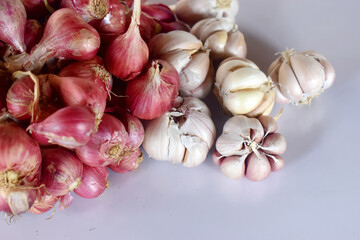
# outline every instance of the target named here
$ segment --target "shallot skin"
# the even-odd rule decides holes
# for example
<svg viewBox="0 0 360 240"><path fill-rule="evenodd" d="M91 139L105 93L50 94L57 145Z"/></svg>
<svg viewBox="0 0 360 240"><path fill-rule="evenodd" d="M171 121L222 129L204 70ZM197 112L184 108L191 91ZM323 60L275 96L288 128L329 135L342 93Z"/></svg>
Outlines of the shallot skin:
<svg viewBox="0 0 360 240"><path fill-rule="evenodd" d="M41 68L46 61L52 57L57 58L61 58L82 61L88 60L94 57L98 51L100 46L100 37L97 31L83 20L74 10L67 8L63 8L54 12L50 17L45 27L43 37L39 43L32 50L29 57L24 65L24 70L31 70Z"/></svg>
<svg viewBox="0 0 360 240"><path fill-rule="evenodd" d="M26 26L26 12L21 0L1 0L0 3L0 40L1 40L10 45L16 50L20 52L26 52L26 47L24 41L25 30Z"/></svg>

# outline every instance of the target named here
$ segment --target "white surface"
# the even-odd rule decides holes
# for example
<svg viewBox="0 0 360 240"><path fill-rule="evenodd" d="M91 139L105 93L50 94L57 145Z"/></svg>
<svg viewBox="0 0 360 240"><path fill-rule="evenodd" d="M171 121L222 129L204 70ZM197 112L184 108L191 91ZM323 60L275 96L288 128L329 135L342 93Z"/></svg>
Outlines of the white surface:
<svg viewBox="0 0 360 240"><path fill-rule="evenodd" d="M359 14L360 2L356 0L323 0L319 1L307 0L298 1L280 0L239 0L240 10L237 20L240 29L245 35L249 49L249 57L265 71L274 58L274 54L288 47L300 50L314 49L326 56L335 67L337 75L334 85L312 103L311 108L286 106L283 114L279 121L280 131L287 138L288 148L284 158L287 164L282 171L272 174L263 182L252 182L245 179L238 181L231 180L222 175L219 168L213 164L210 157L199 167L190 169L145 158L138 172L110 175L111 186L102 197L90 201L75 196L74 204L63 212L58 210L50 221L44 219L51 213L40 216L25 214L10 225L0 220L1 239L209 239L360 239L360 160L359 129L360 49ZM209 97L219 134L225 119L214 97ZM277 115L278 106L271 115ZM161 1L167 3L176 1Z"/></svg>

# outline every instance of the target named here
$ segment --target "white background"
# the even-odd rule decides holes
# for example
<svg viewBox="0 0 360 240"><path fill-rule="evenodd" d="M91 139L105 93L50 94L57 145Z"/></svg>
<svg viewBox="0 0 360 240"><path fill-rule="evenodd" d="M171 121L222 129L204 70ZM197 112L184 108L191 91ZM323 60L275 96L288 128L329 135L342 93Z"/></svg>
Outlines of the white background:
<svg viewBox="0 0 360 240"><path fill-rule="evenodd" d="M286 161L285 168L261 182L252 182L245 179L237 181L226 178L212 162L210 157L199 167L191 169L145 158L138 172L120 175L111 172L110 179L111 185L102 197L92 200L87 200L76 197L71 207L62 212L58 210L52 220L45 220L51 213L40 216L25 214L10 226L0 219L0 239L188 239L342 239L360 239L360 147L359 143L360 93L360 45L359 16L360 2L356 0L304 0L300 1L278 0L239 0L240 9L237 22L247 41L249 53L248 57L260 66L264 72L275 58L274 54L289 47L299 50L313 49L325 55L336 69L336 80L334 85L312 103L311 107L300 107L286 106L283 114L279 120L279 131L287 138L288 148L283 156ZM219 135L226 118L212 95L208 98ZM271 115L275 116L281 107L277 106ZM176 1L160 1L164 3L173 3Z"/></svg>

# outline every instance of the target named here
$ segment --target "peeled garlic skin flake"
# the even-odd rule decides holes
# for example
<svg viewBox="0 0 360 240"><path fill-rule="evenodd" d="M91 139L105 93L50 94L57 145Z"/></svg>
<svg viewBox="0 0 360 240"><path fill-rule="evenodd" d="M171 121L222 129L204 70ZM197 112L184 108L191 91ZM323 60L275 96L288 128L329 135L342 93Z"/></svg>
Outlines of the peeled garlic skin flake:
<svg viewBox="0 0 360 240"><path fill-rule="evenodd" d="M264 115L257 118L249 118L243 115L238 115L229 119L224 125L223 132L216 142L216 149L213 154L213 159L214 163L220 166L222 172L228 177L234 179L240 179L244 176L253 181L259 181L263 180L269 176L270 172L280 170L284 165L284 161L280 155L284 153L286 149L286 142L284 136L276 132L277 128L277 124L276 120L269 116Z"/></svg>
<svg viewBox="0 0 360 240"><path fill-rule="evenodd" d="M304 104L310 105L312 99L320 95L324 90L328 88L333 84L335 77L335 71L333 67L325 57L314 51L308 51L298 52L292 49L281 52L280 57L275 60L271 65L268 72L276 87L277 102L284 104L291 103L295 105Z"/></svg>

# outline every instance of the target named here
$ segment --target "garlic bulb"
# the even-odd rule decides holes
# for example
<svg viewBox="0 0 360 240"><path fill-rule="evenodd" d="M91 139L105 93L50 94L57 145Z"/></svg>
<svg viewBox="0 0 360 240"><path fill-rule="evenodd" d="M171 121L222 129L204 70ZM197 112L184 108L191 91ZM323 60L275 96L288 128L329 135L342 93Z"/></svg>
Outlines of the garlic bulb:
<svg viewBox="0 0 360 240"><path fill-rule="evenodd" d="M178 19L190 25L192 25L201 20L206 18L213 17L225 17L229 18L233 22L235 22L235 17L238 11L239 6L238 5L238 0L179 0L175 6L175 13Z"/></svg>
<svg viewBox="0 0 360 240"><path fill-rule="evenodd" d="M310 104L313 98L319 95L333 84L335 77L335 70L325 57L318 53L313 51L296 52L293 48L282 52L280 57L272 63L269 69L269 75L275 83L276 89L277 101L280 103L291 103L296 105L301 104Z"/></svg>
<svg viewBox="0 0 360 240"><path fill-rule="evenodd" d="M226 58L234 56L239 57L245 58L247 53L247 48L244 36L238 29L237 25L230 21L226 18L208 18L202 20L198 22L192 27L191 32L203 42L205 47L211 49L210 55L212 59L216 62L220 62Z"/></svg>
<svg viewBox="0 0 360 240"><path fill-rule="evenodd" d="M199 165L204 162L210 149L214 142L216 134L215 126L210 116L210 110L201 100L191 97L183 98L179 97L174 108L162 116L156 119L150 121L145 130L145 138L142 146L150 157L162 161L169 161L175 164L181 164L187 167L194 167Z"/></svg>
<svg viewBox="0 0 360 240"><path fill-rule="evenodd" d="M277 127L276 121L271 116L261 116L257 118L248 118L242 115L238 115L231 118L225 123L222 135L216 140L216 150L213 154L213 161L220 166L223 173L230 178L235 179L241 179L245 174L247 178L254 181L259 181L264 179L269 175L271 171L276 171L281 169L284 165L284 160L279 156L286 151L286 141L282 134L276 133Z"/></svg>
<svg viewBox="0 0 360 240"><path fill-rule="evenodd" d="M249 117L255 117L261 115L268 115L271 111L274 105L275 99L275 90L272 82L254 63L247 59L235 57L231 57L223 61L220 65L216 73L215 93L222 104L224 110L229 112L234 115L245 115Z"/></svg>
<svg viewBox="0 0 360 240"><path fill-rule="evenodd" d="M205 98L210 93L213 82L213 71L209 55L209 50L202 50L203 45L202 42L190 33L185 31L176 30L166 33L158 34L151 39L149 43L149 50L150 48L152 58L164 60L173 65L178 72L180 77L180 95L185 97L190 96L200 98Z"/></svg>

